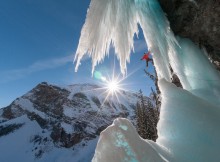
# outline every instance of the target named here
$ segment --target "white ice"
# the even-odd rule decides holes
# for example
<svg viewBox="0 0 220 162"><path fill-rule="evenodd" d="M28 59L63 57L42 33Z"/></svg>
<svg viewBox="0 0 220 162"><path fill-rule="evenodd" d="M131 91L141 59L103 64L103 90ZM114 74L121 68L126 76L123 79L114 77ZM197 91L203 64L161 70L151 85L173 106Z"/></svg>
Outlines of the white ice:
<svg viewBox="0 0 220 162"><path fill-rule="evenodd" d="M155 63L161 66L161 68L156 67L158 72L159 78L165 77L168 81L170 78L169 67L168 63L167 50L169 48L173 49L173 43L175 42L175 38L173 37L173 33L170 31L169 24L164 15L163 12L158 12L158 5L157 1L153 0L122 0L118 1L112 0L92 0L88 12L86 20L81 32L81 35L75 57L76 65L76 72L84 55L88 54L92 59L93 66L91 71L93 72L96 65L102 61L108 54L111 42L115 48L116 55L120 62L121 71L124 75L126 72L126 63L130 61L130 54L133 49L133 39L134 35L138 33L138 22L142 28L146 42L152 53Z"/></svg>
<svg viewBox="0 0 220 162"><path fill-rule="evenodd" d="M155 65L159 79L159 85L162 95L162 104L160 118L158 125L158 138L156 143L146 140L141 139L127 120L119 119L102 133L97 146L93 161L102 161L109 162L115 161L119 162L130 161L163 161L174 161L183 162L187 161L191 162L212 161L220 161L220 154L218 153L220 149L220 132L219 128L220 120L220 74L214 68L207 58L205 50L200 49L188 39L184 39L179 37L175 38L171 30L168 22L157 0L91 0L90 6L84 26L83 26L79 43L75 58L77 69L83 56L87 54L92 58L93 68L93 72L96 65L101 62L108 53L111 42L115 48L116 54L119 59L122 73L126 74L126 63L130 61L130 53L133 48L133 35L138 32L138 22L143 31L146 42L153 55ZM170 65L180 79L184 89L178 88L171 84L171 76L169 68ZM121 128L127 127L126 131ZM126 141L126 143L119 143L122 141Z"/></svg>

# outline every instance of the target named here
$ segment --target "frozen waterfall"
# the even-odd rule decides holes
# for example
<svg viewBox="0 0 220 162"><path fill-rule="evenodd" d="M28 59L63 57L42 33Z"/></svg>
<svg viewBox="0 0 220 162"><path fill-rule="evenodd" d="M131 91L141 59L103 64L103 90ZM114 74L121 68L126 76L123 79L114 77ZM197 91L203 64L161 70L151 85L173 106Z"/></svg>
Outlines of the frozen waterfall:
<svg viewBox="0 0 220 162"><path fill-rule="evenodd" d="M93 161L106 162L110 162L115 161L119 162L130 161L134 162L159 161L175 161L179 162L186 161L192 162L211 161L220 161L220 131L219 127L220 123L220 76L218 71L216 71L208 59L205 50L201 50L189 40L174 36L170 29L169 24L157 0L92 0L87 15L86 21L82 29L78 47L75 55L76 71L84 55L89 55L92 59L93 66L92 73L96 65L101 62L108 53L111 43L114 46L117 57L120 62L121 72L126 75L126 64L129 62L131 50L135 50L133 46L133 36L138 33L138 25L139 23L143 31L146 43L153 54L154 63L160 80L159 85L162 95L162 103L160 119L158 125L158 138L156 143L151 141L141 139L127 120L123 119L117 119L112 125L102 132L96 150ZM171 77L169 67L170 65L180 79L184 89L177 88L169 82ZM114 157L113 161L110 157Z"/></svg>

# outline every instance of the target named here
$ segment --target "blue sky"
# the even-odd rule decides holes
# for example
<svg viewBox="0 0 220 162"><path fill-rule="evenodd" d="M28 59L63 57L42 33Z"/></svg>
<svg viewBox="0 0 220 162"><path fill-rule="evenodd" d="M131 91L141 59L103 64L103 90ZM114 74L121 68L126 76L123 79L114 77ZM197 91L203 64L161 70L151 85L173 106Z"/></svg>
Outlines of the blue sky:
<svg viewBox="0 0 220 162"><path fill-rule="evenodd" d="M58 0L4 0L0 2L0 77L0 108L9 105L13 100L29 91L41 82L45 81L53 84L62 85L68 85L76 83L97 83L97 80L91 77L91 60L88 58L83 61L77 73L74 72L74 65L72 62L77 47L81 29L85 20L86 15L90 0L64 0L66 1ZM151 86L153 86L152 82L146 77L143 71L145 67L145 62L139 60L146 50L147 50L141 32L139 38L140 39L135 39L135 52L131 56L131 61L128 65L128 74L135 72L124 81L127 85L128 83L127 89L135 91L142 89L147 96ZM96 70L101 72L105 75L110 73L114 63L114 50L112 49L109 57L106 58L103 63L97 66ZM116 72L120 74L118 63L116 60ZM152 67L150 69L152 72Z"/></svg>

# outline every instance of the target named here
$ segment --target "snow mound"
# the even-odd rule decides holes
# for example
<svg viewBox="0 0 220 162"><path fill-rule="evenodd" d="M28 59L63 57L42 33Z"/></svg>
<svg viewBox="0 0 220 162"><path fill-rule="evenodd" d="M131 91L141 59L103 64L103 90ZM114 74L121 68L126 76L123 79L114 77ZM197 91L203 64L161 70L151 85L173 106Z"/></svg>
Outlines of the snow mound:
<svg viewBox="0 0 220 162"><path fill-rule="evenodd" d="M134 127L129 121L129 120L123 118L119 118L115 120L114 120L113 124L101 133L96 150L95 155L92 161L95 162L103 161L104 162L113 162L111 161L118 162L122 162L126 161L131 162L139 162L156 161L161 162L165 161L161 155L156 151L154 147L154 143L150 141L146 141L139 136L136 131ZM106 156L102 156L103 153Z"/></svg>

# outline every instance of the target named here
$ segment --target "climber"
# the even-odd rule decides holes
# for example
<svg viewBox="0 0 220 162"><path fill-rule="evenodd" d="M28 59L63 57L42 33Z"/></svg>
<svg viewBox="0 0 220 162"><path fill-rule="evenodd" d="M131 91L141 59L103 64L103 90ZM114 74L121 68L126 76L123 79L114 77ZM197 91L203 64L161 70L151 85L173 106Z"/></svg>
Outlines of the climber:
<svg viewBox="0 0 220 162"><path fill-rule="evenodd" d="M153 61L150 57L149 59L150 52L149 50L146 54L145 52L141 60L146 60L146 65L148 68L148 62L150 61L154 62Z"/></svg>

